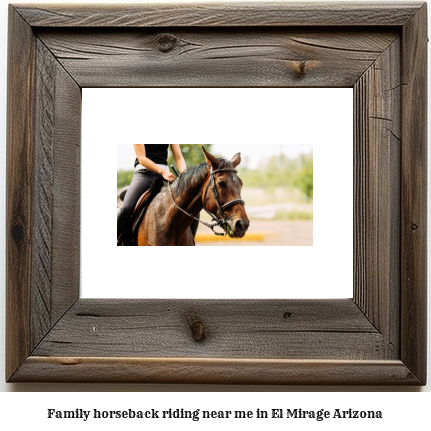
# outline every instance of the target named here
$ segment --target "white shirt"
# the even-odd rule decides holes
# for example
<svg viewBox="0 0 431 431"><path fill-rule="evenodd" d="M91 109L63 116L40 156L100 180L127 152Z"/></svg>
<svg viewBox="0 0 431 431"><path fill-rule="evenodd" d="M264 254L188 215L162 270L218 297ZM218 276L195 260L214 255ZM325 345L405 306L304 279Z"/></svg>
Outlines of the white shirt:
<svg viewBox="0 0 431 431"><path fill-rule="evenodd" d="M135 174L138 171L148 171L148 169L147 168L140 164L137 164L135 168ZM160 167L167 171L169 171L169 170L168 166L160 164L156 164Z"/></svg>

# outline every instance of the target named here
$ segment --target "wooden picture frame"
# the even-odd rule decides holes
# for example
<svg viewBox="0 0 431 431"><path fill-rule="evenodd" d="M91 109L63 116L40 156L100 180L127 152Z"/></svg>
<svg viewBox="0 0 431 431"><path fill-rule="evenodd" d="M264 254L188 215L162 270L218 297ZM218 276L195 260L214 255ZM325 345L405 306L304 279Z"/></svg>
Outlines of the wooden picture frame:
<svg viewBox="0 0 431 431"><path fill-rule="evenodd" d="M424 385L426 381L426 285L427 198L426 75L427 18L425 3L346 3L147 5L11 5L9 11L7 154L7 304L6 379L10 382L142 382L260 384ZM81 87L124 87L166 86L281 87L352 87L354 91L354 299L336 300L93 300L80 298L80 147Z"/></svg>

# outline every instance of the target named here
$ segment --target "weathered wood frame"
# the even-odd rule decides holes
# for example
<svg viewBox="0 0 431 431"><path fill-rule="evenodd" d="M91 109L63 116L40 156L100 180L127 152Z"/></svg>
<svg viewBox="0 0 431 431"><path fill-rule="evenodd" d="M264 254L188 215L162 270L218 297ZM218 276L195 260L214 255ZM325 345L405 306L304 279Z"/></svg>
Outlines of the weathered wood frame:
<svg viewBox="0 0 431 431"><path fill-rule="evenodd" d="M10 382L30 381L315 384L369 384L422 385L426 383L426 116L426 45L427 39L426 4L409 2L405 4L331 3L327 4L135 5L48 5L10 6L9 31L7 149L7 350L6 379ZM81 87L196 86L353 87L355 115L354 206L354 299L341 300L225 300L80 300L79 228Z"/></svg>

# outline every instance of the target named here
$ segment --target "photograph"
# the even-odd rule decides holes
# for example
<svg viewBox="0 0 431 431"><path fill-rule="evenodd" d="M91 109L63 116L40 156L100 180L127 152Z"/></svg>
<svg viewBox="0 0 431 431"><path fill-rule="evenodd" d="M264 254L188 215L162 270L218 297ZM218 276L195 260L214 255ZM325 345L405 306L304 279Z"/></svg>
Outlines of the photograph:
<svg viewBox="0 0 431 431"><path fill-rule="evenodd" d="M151 144L117 145L117 232L121 245L187 245L206 246L213 245L274 246L313 246L313 145L290 145L252 144L224 145L210 144L205 147L194 144L175 145ZM157 191L152 184L157 176L163 178ZM141 196L149 189L157 196ZM192 234L185 238L186 232L190 229ZM128 228L128 238L125 233Z"/></svg>

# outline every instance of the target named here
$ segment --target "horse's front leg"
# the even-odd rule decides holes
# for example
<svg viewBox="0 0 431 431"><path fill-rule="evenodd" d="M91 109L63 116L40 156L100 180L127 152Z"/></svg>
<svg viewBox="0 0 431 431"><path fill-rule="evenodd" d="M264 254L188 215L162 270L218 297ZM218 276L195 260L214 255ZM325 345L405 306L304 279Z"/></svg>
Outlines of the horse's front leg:
<svg viewBox="0 0 431 431"><path fill-rule="evenodd" d="M167 246L174 245L166 235L166 224L164 218L158 217L157 213L153 211L149 208L142 221L140 227L139 225L137 242L138 246Z"/></svg>

